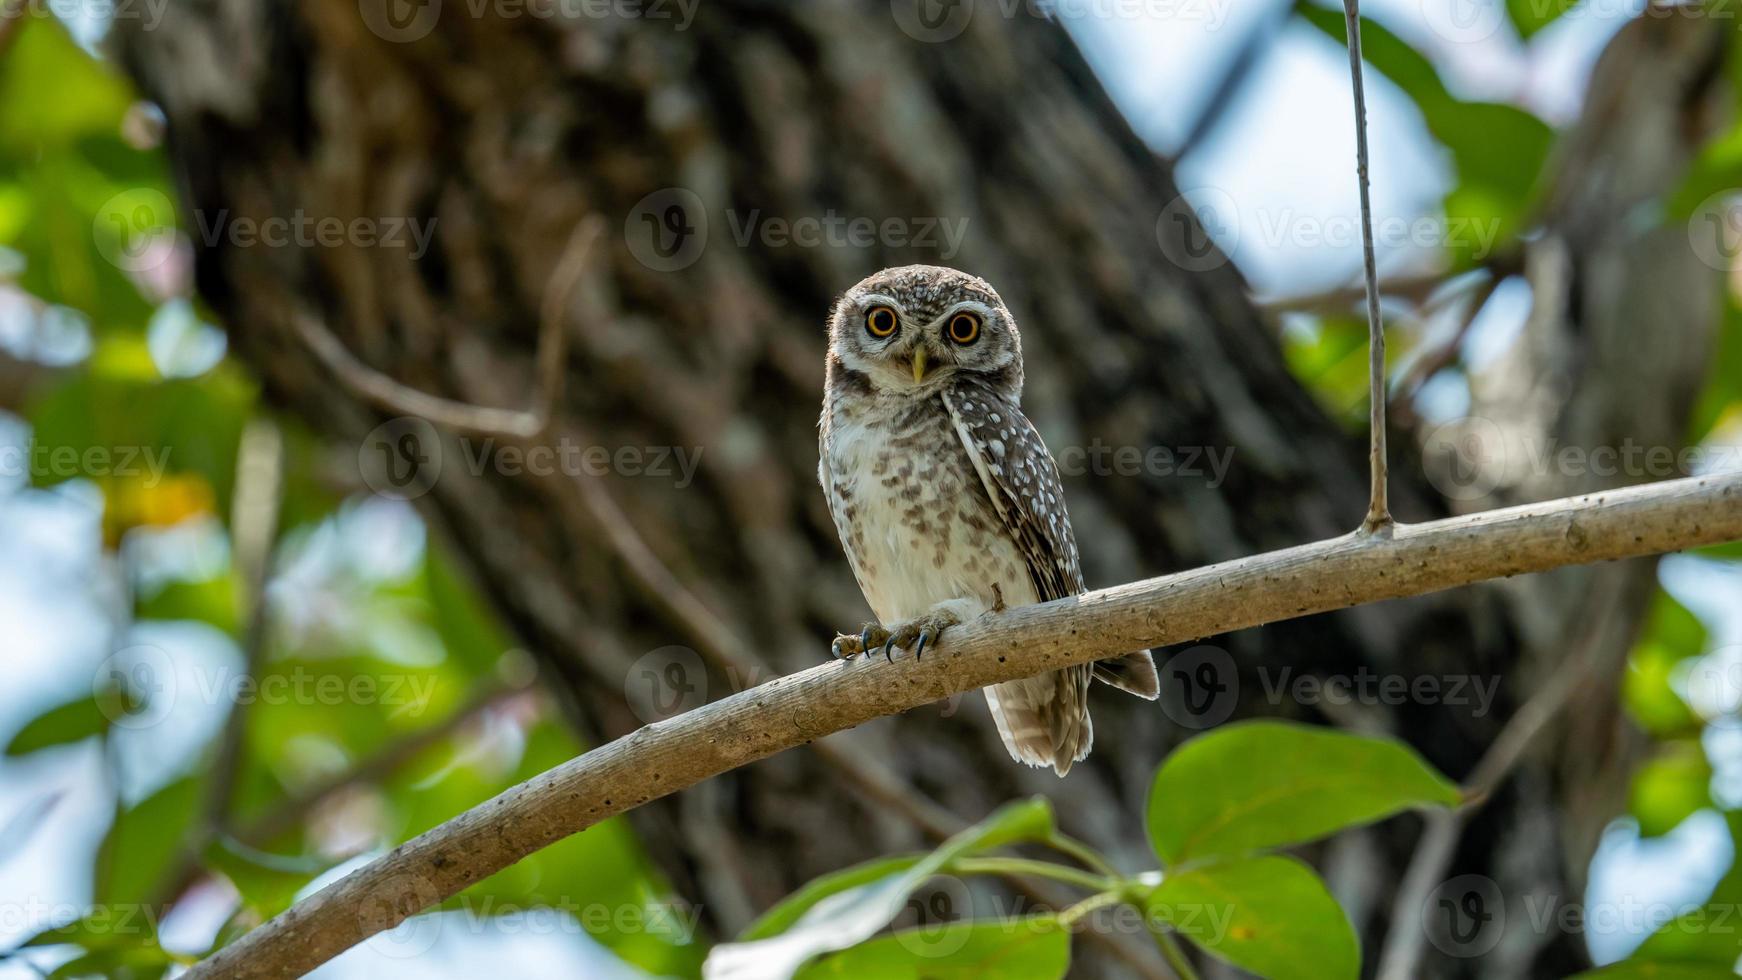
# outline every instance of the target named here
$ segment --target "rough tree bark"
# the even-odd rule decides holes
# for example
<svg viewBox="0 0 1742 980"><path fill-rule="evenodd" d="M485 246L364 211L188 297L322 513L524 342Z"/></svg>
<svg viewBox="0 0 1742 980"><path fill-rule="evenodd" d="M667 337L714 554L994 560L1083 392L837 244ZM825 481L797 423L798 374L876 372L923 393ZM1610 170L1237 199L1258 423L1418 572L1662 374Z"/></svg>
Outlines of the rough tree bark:
<svg viewBox="0 0 1742 980"><path fill-rule="evenodd" d="M579 446L673 446L703 453L693 486L645 477L466 473L458 441L442 436L445 467L418 505L531 649L589 740L619 736L643 722L625 699L674 645L694 696L741 688L747 666L786 673L826 655L827 638L866 617L814 480L826 306L837 292L882 265L944 260L992 280L1022 322L1030 366L1026 406L1055 453L1101 446L1233 449L1228 478L1083 473L1066 481L1090 585L1108 584L1330 536L1355 527L1365 508L1365 453L1293 380L1236 272L1209 253L1163 162L1134 136L1058 24L981 12L955 38L932 44L905 33L887 4L708 2L687 27L654 19L504 17L457 3L393 41L374 0L181 0L154 31L118 23L119 52L146 96L162 105L189 223L298 216L434 221L434 244L419 260L394 247L269 248L198 242L198 288L230 325L234 352L260 374L269 397L350 452L387 419L338 386L297 336L294 313L315 313L363 360L412 387L485 405L519 406L531 388L538 304L571 229L589 213L606 216L613 231L574 303L567 390L552 434ZM1066 781L1008 764L978 700L873 723L807 751L774 757L633 814L654 861L724 934L804 880L861 859L923 844L923 813L975 818L1017 793L1052 796L1068 829L1137 864L1148 860L1137 818L1153 765L1202 718L1317 711L1267 694L1279 673L1498 676L1499 704L1372 706L1330 720L1397 732L1454 777L1463 775L1553 660L1542 653L1588 611L1570 600L1525 616L1501 590L1472 589L1220 636L1162 675L1176 692L1225 664L1224 691L1198 716L1177 692L1162 707L1100 697L1095 754ZM1546 764L1525 769L1473 825L1452 871L1567 895L1588 853L1588 833L1563 839L1557 816L1575 791ZM1389 927L1389 902L1419 825L1406 817L1320 855L1372 952ZM781 245L744 224L832 216L967 223L957 255L927 241ZM1559 933L1501 946L1482 960L1436 959L1432 973L1523 977L1579 963L1583 941ZM1447 512L1407 451L1398 451L1392 509L1404 521ZM696 229L670 259L651 246L648 220ZM1512 874L1520 827L1555 860ZM1667 379L1634 377L1629 391L1594 395L1614 410ZM1718 81L1701 75L1662 97L1680 108ZM1618 639L1637 621L1637 600L1614 613ZM1613 410L1595 438L1630 431ZM1578 595L1581 579L1556 576L1564 596ZM1664 20L1646 30L1696 30Z"/></svg>

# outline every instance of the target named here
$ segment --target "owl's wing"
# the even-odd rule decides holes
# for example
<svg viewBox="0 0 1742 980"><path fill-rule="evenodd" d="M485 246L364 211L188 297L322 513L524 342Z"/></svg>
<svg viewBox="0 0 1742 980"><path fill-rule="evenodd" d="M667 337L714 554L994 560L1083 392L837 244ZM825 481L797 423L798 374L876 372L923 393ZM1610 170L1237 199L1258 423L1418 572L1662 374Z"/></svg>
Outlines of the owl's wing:
<svg viewBox="0 0 1742 980"><path fill-rule="evenodd" d="M1069 520L1057 465L1027 417L1012 403L975 389L942 394L955 428L1003 524L1023 554L1041 602L1086 592L1077 546ZM1159 679L1149 650L1095 662L1094 678L1151 701L1159 695Z"/></svg>
<svg viewBox="0 0 1742 980"><path fill-rule="evenodd" d="M969 389L942 393L953 424L1004 527L1022 553L1041 602L1078 594L1085 590L1074 534L1070 525L1057 466L1035 429L1017 407L1005 400L979 390Z"/></svg>

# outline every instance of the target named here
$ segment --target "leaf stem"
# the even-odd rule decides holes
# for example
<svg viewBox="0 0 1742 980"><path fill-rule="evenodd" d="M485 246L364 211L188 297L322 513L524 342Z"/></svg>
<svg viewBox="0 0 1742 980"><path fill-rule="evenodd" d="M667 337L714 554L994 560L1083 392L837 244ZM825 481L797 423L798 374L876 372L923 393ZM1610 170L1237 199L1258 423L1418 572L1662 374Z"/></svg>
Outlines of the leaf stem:
<svg viewBox="0 0 1742 980"><path fill-rule="evenodd" d="M1156 922L1145 916L1146 922L1151 922L1151 931L1163 956L1181 980L1201 980L1185 953L1166 926Z"/></svg>
<svg viewBox="0 0 1742 980"><path fill-rule="evenodd" d="M1016 857L961 857L948 862L945 868L967 874L995 874L1032 875L1051 878L1081 886L1098 892L1121 889L1125 882L1116 876L1105 876L1050 862Z"/></svg>
<svg viewBox="0 0 1742 980"><path fill-rule="evenodd" d="M1118 879L1122 877L1105 858L1087 844L1055 831L1042 842L1050 847L1074 858L1093 871L1111 878Z"/></svg>
<svg viewBox="0 0 1742 980"><path fill-rule="evenodd" d="M1099 893L1073 905L1066 909L1057 916L1058 923L1067 928L1073 928L1077 922L1089 914L1103 907L1123 902L1127 896L1127 890L1121 887Z"/></svg>

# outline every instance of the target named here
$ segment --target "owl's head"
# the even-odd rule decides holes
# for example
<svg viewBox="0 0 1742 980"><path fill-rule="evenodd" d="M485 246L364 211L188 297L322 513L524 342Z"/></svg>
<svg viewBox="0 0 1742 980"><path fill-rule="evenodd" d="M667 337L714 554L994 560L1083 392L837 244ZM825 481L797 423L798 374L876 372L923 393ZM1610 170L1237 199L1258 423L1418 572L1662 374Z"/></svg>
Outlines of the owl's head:
<svg viewBox="0 0 1742 980"><path fill-rule="evenodd" d="M868 277L847 291L836 304L830 320L830 348L846 368L867 376L880 391L923 394L966 375L1014 398L1020 393L1023 377L1020 340L1015 320L992 287L980 278L946 267L914 265L887 269Z"/></svg>

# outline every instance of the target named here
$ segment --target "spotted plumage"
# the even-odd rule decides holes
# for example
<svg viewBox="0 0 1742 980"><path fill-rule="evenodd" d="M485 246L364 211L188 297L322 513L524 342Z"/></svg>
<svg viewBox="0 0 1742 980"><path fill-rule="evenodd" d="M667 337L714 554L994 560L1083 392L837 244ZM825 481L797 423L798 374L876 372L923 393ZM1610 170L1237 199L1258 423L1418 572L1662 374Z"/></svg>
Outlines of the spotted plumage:
<svg viewBox="0 0 1742 980"><path fill-rule="evenodd" d="M921 653L949 627L1002 605L1017 606L1079 594L1085 586L1056 464L1020 408L1023 368L1017 324L994 290L981 279L944 267L910 266L882 271L857 284L838 301L831 317L826 389L821 421L819 477L851 566L878 623L836 639L836 652L847 655L897 647ZM986 696L1003 742L1013 757L1030 765L1052 766L1061 776L1090 750L1093 736L1086 698L1091 676L1152 699L1159 689L1149 652L989 687Z"/></svg>

